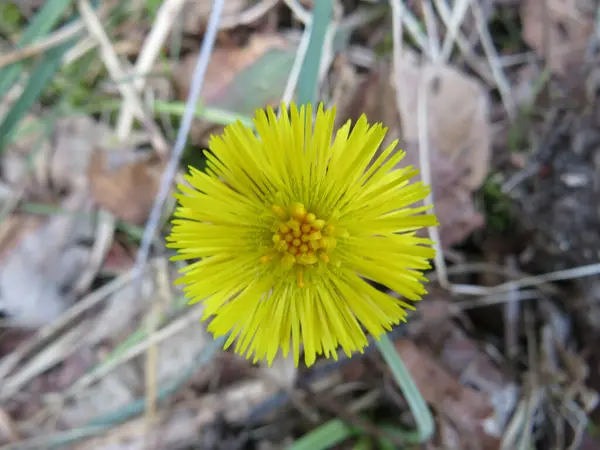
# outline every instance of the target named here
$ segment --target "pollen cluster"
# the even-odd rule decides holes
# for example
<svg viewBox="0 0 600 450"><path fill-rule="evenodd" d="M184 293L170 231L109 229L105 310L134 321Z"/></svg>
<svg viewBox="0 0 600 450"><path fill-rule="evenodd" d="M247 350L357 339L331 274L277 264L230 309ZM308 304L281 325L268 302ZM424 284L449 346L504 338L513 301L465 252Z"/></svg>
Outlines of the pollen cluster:
<svg viewBox="0 0 600 450"><path fill-rule="evenodd" d="M273 245L272 250L262 257L263 264L269 261L278 254L282 264L288 267L296 265L303 266L310 266L322 261L327 264L330 259L328 254L336 245L336 240L334 236L334 226L319 218L313 213L308 211L302 203L292 203L287 210L278 205L273 205L272 210L277 217L272 229L273 233L272 238ZM297 284L303 284L300 277Z"/></svg>

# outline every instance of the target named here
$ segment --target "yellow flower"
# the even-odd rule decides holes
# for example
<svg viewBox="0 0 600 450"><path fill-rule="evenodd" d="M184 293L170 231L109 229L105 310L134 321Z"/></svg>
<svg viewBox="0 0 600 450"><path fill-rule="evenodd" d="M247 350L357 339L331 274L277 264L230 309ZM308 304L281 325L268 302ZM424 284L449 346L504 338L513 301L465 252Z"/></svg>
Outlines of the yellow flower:
<svg viewBox="0 0 600 450"><path fill-rule="evenodd" d="M313 365L318 354L336 358L339 346L350 356L353 351L361 352L368 343L364 329L376 338L406 318L406 309L414 309L411 305L377 289L368 280L384 285L408 300L419 300L425 292L422 271L430 268L429 260L435 255L430 240L414 236L417 229L438 224L433 214L423 214L427 207L411 205L424 199L430 190L420 182L408 184L418 172L411 167L393 170L403 157L404 152L393 152L397 142L377 153L386 131L380 123L370 126L364 114L352 129L349 121L333 136L335 109L324 111L321 104L314 121L311 106L298 108L292 103L289 109L282 104L280 119L271 108L258 111L254 121L257 134L239 122L226 127L221 137L211 136L206 172L191 168L186 180L191 186L179 185L178 206L168 246L179 250L176 259L195 259L184 270L180 281L191 302L203 301L205 308L203 320L211 319L208 328L216 337L230 333L225 349L235 341L235 352L271 364L280 348L285 357L291 350L297 366L302 344L306 366Z"/></svg>

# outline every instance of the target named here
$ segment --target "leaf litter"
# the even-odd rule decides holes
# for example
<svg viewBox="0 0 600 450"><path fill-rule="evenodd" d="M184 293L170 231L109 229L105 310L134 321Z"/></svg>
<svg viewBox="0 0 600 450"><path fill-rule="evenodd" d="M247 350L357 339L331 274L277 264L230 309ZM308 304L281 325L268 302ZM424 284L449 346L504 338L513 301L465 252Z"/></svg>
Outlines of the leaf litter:
<svg viewBox="0 0 600 450"><path fill-rule="evenodd" d="M353 423L366 414L377 425L414 426L404 400L386 377L387 370L374 354L300 371L279 359L272 369L256 368L227 353L210 358L219 348L198 322L202 309L186 306L179 290L170 288L165 301L159 278L175 279L178 266L169 262L163 274L165 255L157 250L138 287L129 283L139 235L131 232L145 223L156 194L164 162L153 150L143 125L118 142L110 114L57 114L40 103L22 120L13 141L0 158L2 173L0 196L4 219L0 227L0 302L6 339L2 341L0 367L0 442L47 437L51 431L74 430L92 423L107 423L106 436L87 439L76 448L142 449L152 442L159 448L220 448L233 443L287 449L289 442L324 422L333 411ZM546 18L536 9L536 2L493 2L482 8L487 18L495 12L521 15L522 25L517 44L491 30L500 60L489 61L468 13L457 31L470 38L469 56L461 45L448 63L432 59L431 47L416 58L407 48L396 72L378 50L389 44L389 23L363 19L381 4L345 1L339 13L365 20L344 46L337 41L332 66L323 68L322 98L337 105L340 121L366 113L371 121L382 121L389 129L387 139L400 138L409 163L419 167L423 140L418 108L426 107L426 143L443 252L456 263L449 268L452 281L488 286L520 278L480 244L481 240L510 241L514 235L491 236L487 214L478 202L481 191L489 188L490 176L503 180L535 162L527 141L512 156L494 129L513 126L499 110L492 69L499 68L528 87L541 70L537 58L559 78L568 74L570 85L583 85L570 67L588 64L595 22L584 2L547 1ZM424 448L497 449L530 445L532 432L544 448L594 440L580 425L597 406L593 338L576 330L596 328L586 308L597 284L582 285L573 303L583 304L579 313L563 302L563 309L550 307L574 296L568 286L548 291L540 288L530 303L519 308L511 330L504 330L506 302L523 292L518 288L501 297L469 299L440 289L433 275L430 292L406 326L392 331L396 346L435 415L438 433ZM250 116L256 108L280 103L298 47L304 8L311 8L311 2L240 2L226 2L225 21L225 26L213 55L202 91L202 105L225 115L216 121L200 112L191 137L191 152L205 145L209 132L216 132L228 118ZM176 96L167 87L161 94L161 102L185 101L210 9L207 2L189 2L161 44ZM538 206L541 185L585 189L567 156L563 139L552 146L552 167L569 170L551 175L552 184L517 184L514 203ZM116 49L133 49L126 39L147 35L152 22L126 20L109 33ZM574 150L595 133L586 120L560 121L549 128L573 128ZM406 16L426 22L430 45L434 33L423 2L409 2ZM504 332L517 337L517 368L503 345ZM153 390L161 398L156 412L145 411L143 403ZM573 248L564 254L576 262L588 261L575 238ZM526 105L532 92L514 85L512 94ZM481 81L468 67L474 61L488 66ZM140 96L149 107L156 91L149 83ZM452 34L434 10L441 40ZM312 398L305 386L335 404L334 409ZM523 253L516 260L530 271L539 271ZM121 100L117 91L94 90L108 100ZM157 327L148 326L159 303L161 307ZM544 261L553 267L566 261L555 256ZM583 203L594 197L577 190ZM521 161L517 167L497 164L506 161ZM154 366L147 365L153 351L158 355ZM541 240L525 237L537 250ZM115 80L103 79L101 85L117 86ZM540 133L533 117L530 134ZM406 35L420 31L407 25ZM534 51L533 59L517 52ZM425 101L419 96L425 79ZM580 217L571 226L588 223ZM37 6L21 14L35 14Z"/></svg>

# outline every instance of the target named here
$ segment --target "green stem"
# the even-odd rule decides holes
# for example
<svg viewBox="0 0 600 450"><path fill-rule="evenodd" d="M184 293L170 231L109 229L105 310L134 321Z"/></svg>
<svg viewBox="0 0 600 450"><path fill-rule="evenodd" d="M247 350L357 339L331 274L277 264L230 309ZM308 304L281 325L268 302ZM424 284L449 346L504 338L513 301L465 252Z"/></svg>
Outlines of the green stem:
<svg viewBox="0 0 600 450"><path fill-rule="evenodd" d="M384 360L390 368L393 376L400 389L404 395L416 422L418 432L402 437L408 441L412 441L416 440L420 443L425 442L431 438L435 430L435 425L431 413L418 388L414 382L409 372L388 335L384 334L380 339L376 341L377 346Z"/></svg>

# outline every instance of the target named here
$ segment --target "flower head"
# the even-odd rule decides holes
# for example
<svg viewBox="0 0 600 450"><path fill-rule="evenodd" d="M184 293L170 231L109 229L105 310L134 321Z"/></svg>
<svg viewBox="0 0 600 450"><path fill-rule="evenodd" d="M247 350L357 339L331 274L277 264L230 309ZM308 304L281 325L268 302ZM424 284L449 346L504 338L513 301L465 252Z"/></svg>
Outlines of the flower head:
<svg viewBox="0 0 600 450"><path fill-rule="evenodd" d="M349 355L367 346L367 333L377 337L405 319L409 304L377 289L368 280L384 285L409 301L419 300L425 292L422 271L430 268L428 260L435 256L430 241L416 236L415 231L423 227L436 225L435 216L424 213L426 206L410 206L424 199L430 190L420 182L408 183L419 172L411 167L394 170L405 154L394 150L396 142L378 153L386 131L381 124L369 125L364 114L351 129L350 121L333 136L335 110L318 110L314 124L311 105L299 109L292 103L289 109L283 104L279 119L272 108L258 111L254 121L257 134L240 122L227 126L220 137L211 136L210 152L206 152L207 168L204 172L191 168L187 180L190 186L180 185L179 204L168 246L178 249L178 259L195 259L183 271L184 291L192 302L202 301L205 307L203 319L210 319L209 330L217 337L231 332L226 348L235 341L235 352L271 363L280 349L285 357L291 350L297 365L302 345L306 365L314 364L317 354L335 358L339 346Z"/></svg>

